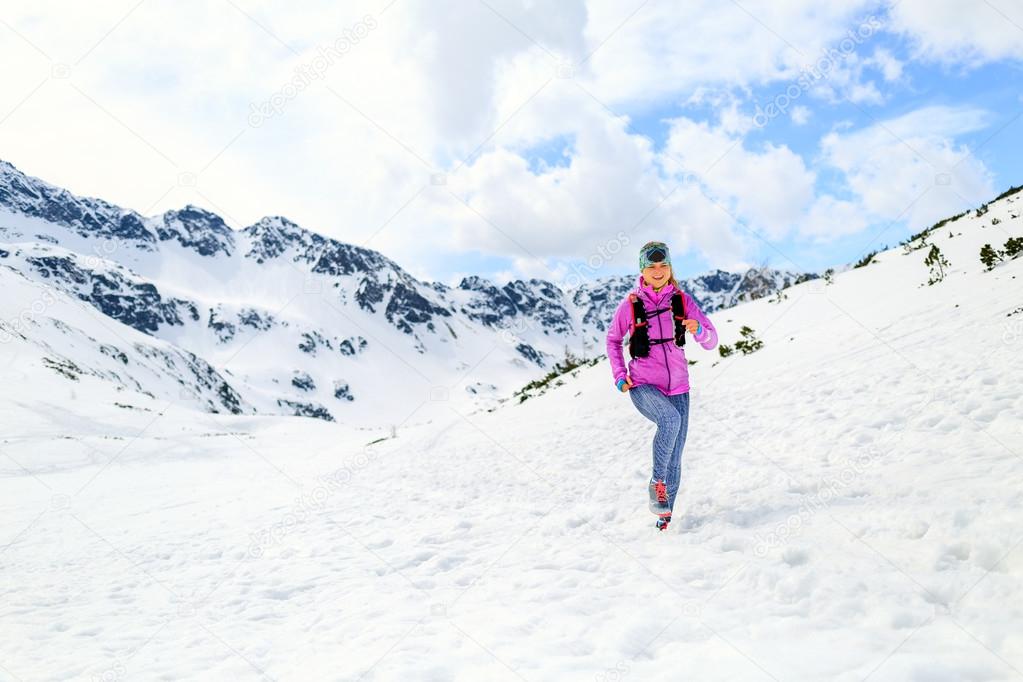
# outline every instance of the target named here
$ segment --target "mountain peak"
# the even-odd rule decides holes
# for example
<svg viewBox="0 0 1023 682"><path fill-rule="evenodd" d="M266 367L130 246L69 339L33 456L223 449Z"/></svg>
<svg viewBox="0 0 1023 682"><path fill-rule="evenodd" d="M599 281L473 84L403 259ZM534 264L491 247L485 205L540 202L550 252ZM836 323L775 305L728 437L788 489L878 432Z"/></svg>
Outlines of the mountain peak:
<svg viewBox="0 0 1023 682"><path fill-rule="evenodd" d="M462 278L457 288L462 290L479 291L487 291L496 289L495 284L489 279L476 275L470 275Z"/></svg>
<svg viewBox="0 0 1023 682"><path fill-rule="evenodd" d="M213 256L218 253L231 254L234 244L234 234L219 215L192 204L188 204L181 209L166 211L162 217L162 222L157 229L160 241L177 240L183 247L193 249L203 256Z"/></svg>
<svg viewBox="0 0 1023 682"><path fill-rule="evenodd" d="M264 216L255 223L243 229L246 232L256 233L271 229L289 233L302 233L309 232L297 224L284 216L276 215Z"/></svg>
<svg viewBox="0 0 1023 682"><path fill-rule="evenodd" d="M226 225L223 219L219 215L199 206L190 203L179 209L173 209L165 211L163 215L165 218L176 219L183 221L202 221L210 225Z"/></svg>

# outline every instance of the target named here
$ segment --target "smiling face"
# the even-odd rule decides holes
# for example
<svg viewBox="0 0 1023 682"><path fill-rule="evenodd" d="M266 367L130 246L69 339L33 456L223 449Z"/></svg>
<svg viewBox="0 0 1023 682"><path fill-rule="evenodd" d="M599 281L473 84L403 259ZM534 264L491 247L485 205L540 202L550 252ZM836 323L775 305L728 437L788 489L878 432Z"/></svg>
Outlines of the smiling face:
<svg viewBox="0 0 1023 682"><path fill-rule="evenodd" d="M652 264L641 271L644 280L656 290L668 282L673 273L670 265L663 262L658 262Z"/></svg>

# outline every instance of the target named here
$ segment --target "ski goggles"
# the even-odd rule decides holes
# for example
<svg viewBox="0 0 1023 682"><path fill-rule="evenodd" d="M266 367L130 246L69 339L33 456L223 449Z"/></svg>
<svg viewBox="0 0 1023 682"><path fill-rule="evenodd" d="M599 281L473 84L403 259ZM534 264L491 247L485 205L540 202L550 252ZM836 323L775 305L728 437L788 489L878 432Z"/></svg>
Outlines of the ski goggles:
<svg viewBox="0 0 1023 682"><path fill-rule="evenodd" d="M666 264L670 264L670 257L667 245L661 242L651 242L643 247L640 252L639 263L641 270L655 263L662 262Z"/></svg>

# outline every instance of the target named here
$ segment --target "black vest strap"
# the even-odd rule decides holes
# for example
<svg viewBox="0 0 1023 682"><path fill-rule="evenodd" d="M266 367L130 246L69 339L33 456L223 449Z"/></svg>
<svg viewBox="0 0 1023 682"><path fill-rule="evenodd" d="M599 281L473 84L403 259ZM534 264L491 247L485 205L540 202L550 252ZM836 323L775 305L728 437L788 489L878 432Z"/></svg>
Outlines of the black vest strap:
<svg viewBox="0 0 1023 682"><path fill-rule="evenodd" d="M650 346L673 341L678 347L683 347L685 343L685 333L686 329L683 323L685 316L684 300L681 292L677 291L672 295L670 308L656 309L648 313L643 306L643 302L637 294L630 294L633 313L633 324L630 334L629 347L630 357L645 357L649 355ZM649 334L648 318L668 311L672 312L674 327L674 336L668 338L650 339Z"/></svg>
<svg viewBox="0 0 1023 682"><path fill-rule="evenodd" d="M685 333L686 329L683 323L685 319L685 313L684 300L681 292L676 291L671 300L671 308L674 321L674 334L676 345L683 347L685 343Z"/></svg>

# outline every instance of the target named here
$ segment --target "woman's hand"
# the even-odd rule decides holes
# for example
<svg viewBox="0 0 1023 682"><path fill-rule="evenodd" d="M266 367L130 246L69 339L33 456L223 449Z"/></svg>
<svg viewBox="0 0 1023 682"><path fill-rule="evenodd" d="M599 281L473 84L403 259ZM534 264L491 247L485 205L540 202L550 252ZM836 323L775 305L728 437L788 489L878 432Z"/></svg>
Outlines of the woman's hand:
<svg viewBox="0 0 1023 682"><path fill-rule="evenodd" d="M687 319L682 321L689 333L695 335L696 335L701 323L694 319Z"/></svg>
<svg viewBox="0 0 1023 682"><path fill-rule="evenodd" d="M630 390L634 387L631 377L625 377L625 383L620 384L620 392L626 392Z"/></svg>

